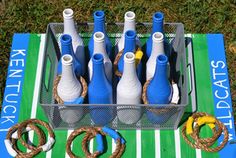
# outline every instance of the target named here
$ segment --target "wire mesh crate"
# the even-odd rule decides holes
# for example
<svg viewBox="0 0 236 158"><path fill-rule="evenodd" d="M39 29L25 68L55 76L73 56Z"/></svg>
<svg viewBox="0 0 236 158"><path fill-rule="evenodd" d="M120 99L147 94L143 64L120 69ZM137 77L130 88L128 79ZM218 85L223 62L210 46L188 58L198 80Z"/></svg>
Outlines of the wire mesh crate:
<svg viewBox="0 0 236 158"><path fill-rule="evenodd" d="M182 117L187 106L191 106L189 100L190 95L189 90L187 65L188 64L185 48L184 29L182 23L165 23L164 26L166 40L169 44L170 51L176 54L174 63L175 75L174 79L178 86L180 93L180 99L178 104L152 105L153 106L143 104L137 105L117 105L119 104L96 105L86 104L68 105L57 104L53 96L53 86L57 73L57 65L60 58L60 50L58 44L58 38L63 32L63 23L49 23L47 30L45 44L43 69L41 87L39 102L53 128L58 129L72 129L84 126L97 126L106 125L116 129L176 129ZM109 23L105 25L107 33L113 45L113 52L115 52L115 46L122 34L123 30L123 23ZM88 43L93 31L93 23L80 23L77 24L80 35L83 39L85 47L86 58L88 62ZM152 30L152 24L148 23L137 23L136 28L137 34L141 42L142 48L145 54L145 44ZM120 112L128 113L128 117L122 119L127 119L127 123L122 123L116 115ZM149 120L147 117L147 112L151 112L162 120L155 122ZM141 115L137 122L130 123L128 120L132 118L137 112ZM117 90L114 86L113 91ZM191 60L189 64L193 64Z"/></svg>

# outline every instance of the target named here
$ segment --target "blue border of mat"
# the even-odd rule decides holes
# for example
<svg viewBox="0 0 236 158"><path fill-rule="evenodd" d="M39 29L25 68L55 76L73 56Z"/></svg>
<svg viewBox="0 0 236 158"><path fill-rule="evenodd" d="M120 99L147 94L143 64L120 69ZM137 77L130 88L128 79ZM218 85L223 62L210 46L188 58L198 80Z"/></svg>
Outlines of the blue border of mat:
<svg viewBox="0 0 236 158"><path fill-rule="evenodd" d="M0 145L1 155L0 157L9 158L11 157L8 153L6 148L4 142L8 129L14 125L18 123L18 121L20 110L21 101L22 89L24 82L24 72L26 64L26 60L27 56L30 34L28 33L26 34L14 34L13 38L12 47L10 55L7 78L2 107L0 122Z"/></svg>
<svg viewBox="0 0 236 158"><path fill-rule="evenodd" d="M207 34L208 50L208 58L209 56L211 78L212 88L214 100L214 105L215 115L220 121L224 123L228 130L229 134L229 141L227 145L219 152L220 158L235 158L236 156L236 144L229 143L236 140L235 132L234 119L232 105L230 89L228 74L227 68L227 64L225 55L224 42L224 38L222 34ZM224 135L222 135L219 139L218 144L222 142L224 137Z"/></svg>

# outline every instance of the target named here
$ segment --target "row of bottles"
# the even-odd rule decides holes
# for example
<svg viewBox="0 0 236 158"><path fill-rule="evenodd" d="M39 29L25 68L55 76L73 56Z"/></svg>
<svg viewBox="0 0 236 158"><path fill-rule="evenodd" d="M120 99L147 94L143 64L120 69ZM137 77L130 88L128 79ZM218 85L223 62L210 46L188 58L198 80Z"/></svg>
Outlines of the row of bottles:
<svg viewBox="0 0 236 158"><path fill-rule="evenodd" d="M115 103L123 105L118 107L117 108L117 115L120 121L127 124L132 124L137 122L143 113L141 107L133 105L141 104L142 88L141 82L142 74L142 62L136 63L135 55L137 47L140 47L140 43L135 30L135 14L129 11L125 15L124 31L117 45L118 52L124 50L118 64L118 70L122 73L122 77L118 79L118 83L116 86L116 93L112 92L114 91L113 78L112 50L112 46L108 36L105 30L105 15L103 11L96 11L94 14L94 30L88 46L90 59L88 63L88 73L89 77L88 82L88 104L100 104L98 105L90 106L90 114L91 118L95 124L104 125L110 122L115 116L115 107L102 106L102 105ZM73 16L73 12L70 8L63 11L64 21L64 33L60 38L61 51L62 56L58 64L58 75L61 75L61 79L58 85L57 90L58 94L65 104L71 104L78 103L77 101L81 94L82 89L80 81L78 80L79 76L85 76L86 70L85 52L82 38L78 35ZM149 58L146 64L146 79L151 81L147 89L147 96L150 104L167 104L171 101L172 91L168 76L168 58L165 54L164 47L163 22L163 14L159 12L153 16L153 22L158 22L158 32L154 28L151 38L147 42L147 46L150 45L151 49L146 51ZM82 116L69 115L73 112L71 112L62 120L71 120L65 122L73 123L79 120ZM151 112L147 111L147 116L150 121L158 123L161 118ZM112 97L115 93L117 97ZM153 23L153 27L157 26ZM148 55L148 51L151 53Z"/></svg>

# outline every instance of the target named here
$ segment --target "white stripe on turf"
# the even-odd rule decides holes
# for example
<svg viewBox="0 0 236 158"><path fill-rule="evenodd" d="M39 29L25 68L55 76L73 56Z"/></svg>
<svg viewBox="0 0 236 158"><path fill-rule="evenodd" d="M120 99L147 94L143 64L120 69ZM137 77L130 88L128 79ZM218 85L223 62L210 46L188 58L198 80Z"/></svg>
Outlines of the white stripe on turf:
<svg viewBox="0 0 236 158"><path fill-rule="evenodd" d="M116 143L114 139L112 139L112 153L115 151L116 147ZM117 131L117 130L116 129L116 131Z"/></svg>
<svg viewBox="0 0 236 158"><path fill-rule="evenodd" d="M201 152L201 150L200 149L196 149L196 158L201 158L202 157ZM192 45L188 45L187 49L189 49L188 52L192 52ZM185 37L189 37L192 38L195 36L191 34L186 34ZM194 111L195 108L196 107L192 107Z"/></svg>
<svg viewBox="0 0 236 158"><path fill-rule="evenodd" d="M175 150L176 156L174 157L178 158L181 158L181 152L180 147L181 149L180 144L180 138L179 127L178 129L174 131L175 135Z"/></svg>
<svg viewBox="0 0 236 158"><path fill-rule="evenodd" d="M116 147L116 143L114 139L112 139L112 153L115 151ZM115 118L112 122L113 126L116 127L118 123L118 118L116 116ZM119 131L117 130L116 130L117 132Z"/></svg>
<svg viewBox="0 0 236 158"><path fill-rule="evenodd" d="M42 68L44 55L45 39L45 34L42 34L40 40L40 46L39 50L38 59L36 75L35 85L34 90L32 106L30 119L31 118L36 118L36 114L38 102L40 86L41 79L42 73ZM30 132L29 135L29 141L30 139L33 143L33 140L34 132ZM29 151L27 148L27 152Z"/></svg>
<svg viewBox="0 0 236 158"><path fill-rule="evenodd" d="M141 130L136 130L136 158L141 158Z"/></svg>
<svg viewBox="0 0 236 158"><path fill-rule="evenodd" d="M51 148L47 153L46 151L46 158L51 158L52 150ZM48 138L49 138L49 137L48 136Z"/></svg>
<svg viewBox="0 0 236 158"><path fill-rule="evenodd" d="M201 154L201 149L196 149L196 158L201 158L202 157Z"/></svg>
<svg viewBox="0 0 236 158"><path fill-rule="evenodd" d="M161 154L160 143L160 130L155 130L155 158L161 158Z"/></svg>
<svg viewBox="0 0 236 158"><path fill-rule="evenodd" d="M90 153L93 153L94 148L93 150L94 144L94 139L91 139L91 140L89 144L89 149Z"/></svg>
<svg viewBox="0 0 236 158"><path fill-rule="evenodd" d="M74 130L68 130L67 137L67 141L70 135ZM65 158L70 158L70 157L67 153L67 151L65 154ZM72 141L71 148L73 147L73 143Z"/></svg>

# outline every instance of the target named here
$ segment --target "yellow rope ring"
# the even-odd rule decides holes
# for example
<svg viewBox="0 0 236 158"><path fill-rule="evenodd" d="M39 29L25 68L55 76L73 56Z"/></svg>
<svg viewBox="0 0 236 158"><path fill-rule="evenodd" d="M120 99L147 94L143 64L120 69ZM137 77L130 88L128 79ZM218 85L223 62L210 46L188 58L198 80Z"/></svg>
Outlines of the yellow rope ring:
<svg viewBox="0 0 236 158"><path fill-rule="evenodd" d="M228 141L228 133L227 129L223 123L213 116L206 113L199 112L193 114L184 125L182 129L182 135L184 139L190 146L194 148L201 149L208 152L217 152L221 150L226 144ZM200 138L199 134L201 128L204 124L208 125L212 130L213 132L213 136L209 138ZM216 142L223 130L224 135L224 139L222 143L219 146L215 147L212 148L211 146ZM193 139L191 140L189 139L187 135L191 135L189 136ZM194 122L196 123L194 127L193 126Z"/></svg>

